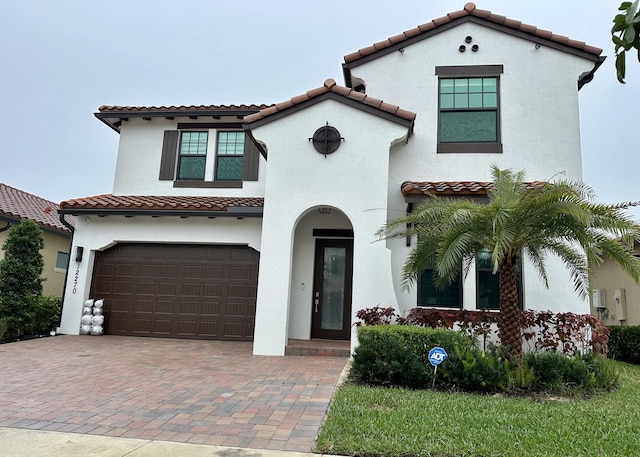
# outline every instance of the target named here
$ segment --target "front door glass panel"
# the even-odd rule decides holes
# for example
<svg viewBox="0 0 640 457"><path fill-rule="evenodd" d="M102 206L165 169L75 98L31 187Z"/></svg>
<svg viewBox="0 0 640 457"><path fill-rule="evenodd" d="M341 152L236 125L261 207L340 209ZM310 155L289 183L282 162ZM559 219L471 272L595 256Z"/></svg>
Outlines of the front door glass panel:
<svg viewBox="0 0 640 457"><path fill-rule="evenodd" d="M322 294L323 300L321 310L321 328L324 330L342 330L343 326L345 289L346 261L346 248L338 247L328 247L324 249L324 263L323 286Z"/></svg>

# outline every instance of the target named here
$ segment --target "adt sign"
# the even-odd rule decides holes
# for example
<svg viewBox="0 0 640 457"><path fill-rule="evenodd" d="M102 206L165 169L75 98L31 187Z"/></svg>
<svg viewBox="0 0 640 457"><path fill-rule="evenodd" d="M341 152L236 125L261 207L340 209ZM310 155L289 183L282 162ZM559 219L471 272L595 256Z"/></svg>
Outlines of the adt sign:
<svg viewBox="0 0 640 457"><path fill-rule="evenodd" d="M437 347L433 347L429 352L428 358L431 364L435 367L436 367L441 363L447 358L447 354L445 350L443 348Z"/></svg>

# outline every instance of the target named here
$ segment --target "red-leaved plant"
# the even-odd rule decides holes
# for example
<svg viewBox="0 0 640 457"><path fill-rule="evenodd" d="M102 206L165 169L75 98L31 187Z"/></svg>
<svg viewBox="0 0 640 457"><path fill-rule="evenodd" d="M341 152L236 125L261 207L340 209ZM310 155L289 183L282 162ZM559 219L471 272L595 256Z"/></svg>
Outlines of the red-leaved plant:
<svg viewBox="0 0 640 457"><path fill-rule="evenodd" d="M539 311L527 310L522 312L522 337L533 350L554 350L571 356L581 353L592 351L603 355L607 353L609 336L609 330L603 322L588 314L579 315L570 312L562 313L554 313L550 311ZM461 329L471 337L483 338L483 347L488 339L497 338L497 327L498 313L485 310L448 310L429 308L414 308L409 311L406 317L400 316L392 306L384 308L379 306L359 310L356 315L360 320L354 325L386 325L390 324L413 325L436 328Z"/></svg>

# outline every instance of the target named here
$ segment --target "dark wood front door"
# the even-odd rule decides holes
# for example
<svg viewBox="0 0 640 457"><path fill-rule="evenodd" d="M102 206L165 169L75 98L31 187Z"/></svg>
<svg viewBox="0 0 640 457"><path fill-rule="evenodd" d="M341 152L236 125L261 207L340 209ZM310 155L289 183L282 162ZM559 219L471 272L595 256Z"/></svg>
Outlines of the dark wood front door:
<svg viewBox="0 0 640 457"><path fill-rule="evenodd" d="M313 297L312 302L312 338L342 340L350 340L353 255L353 240L347 239L317 239L316 244Z"/></svg>

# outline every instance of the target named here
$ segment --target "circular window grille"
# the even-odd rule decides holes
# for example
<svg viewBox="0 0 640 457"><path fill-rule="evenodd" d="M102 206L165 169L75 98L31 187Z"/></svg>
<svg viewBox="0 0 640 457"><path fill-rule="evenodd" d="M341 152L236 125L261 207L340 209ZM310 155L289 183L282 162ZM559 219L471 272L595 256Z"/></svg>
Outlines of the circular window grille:
<svg viewBox="0 0 640 457"><path fill-rule="evenodd" d="M326 155L334 152L339 148L340 144L343 139L336 128L326 125L316 130L312 138L312 142L314 147L318 152Z"/></svg>

